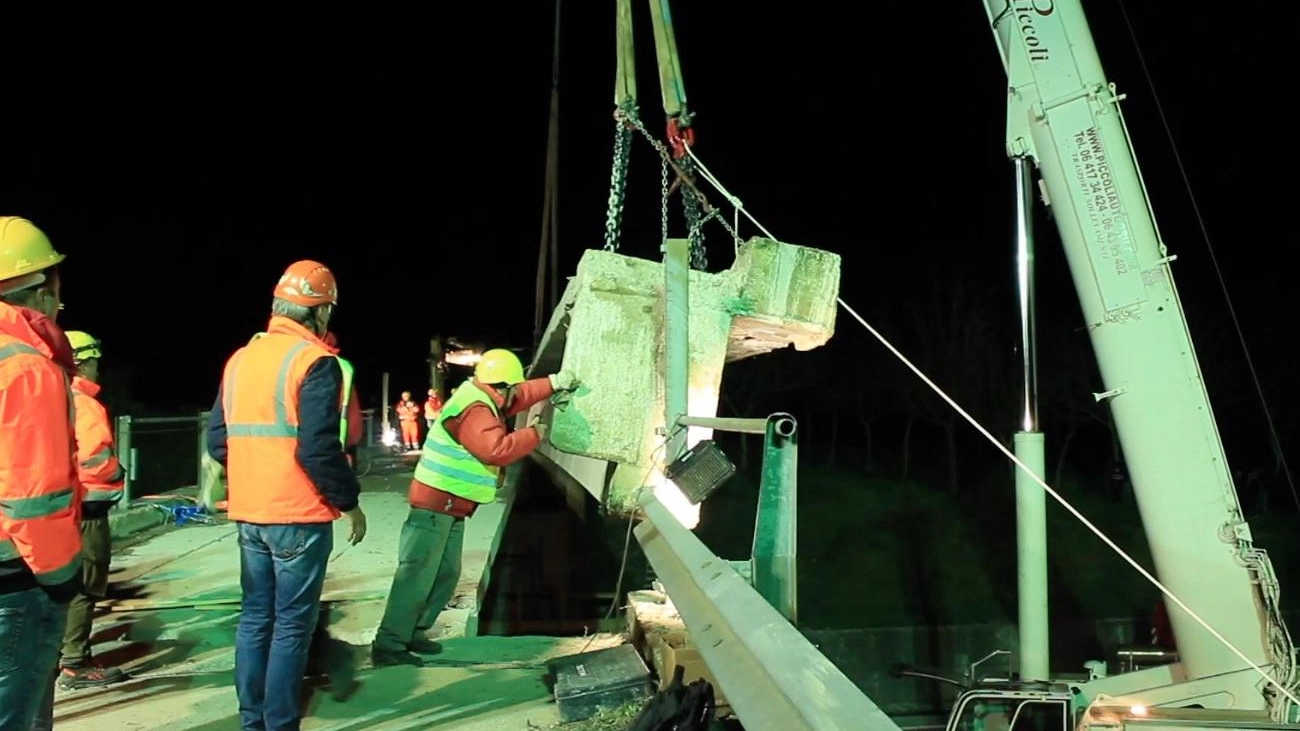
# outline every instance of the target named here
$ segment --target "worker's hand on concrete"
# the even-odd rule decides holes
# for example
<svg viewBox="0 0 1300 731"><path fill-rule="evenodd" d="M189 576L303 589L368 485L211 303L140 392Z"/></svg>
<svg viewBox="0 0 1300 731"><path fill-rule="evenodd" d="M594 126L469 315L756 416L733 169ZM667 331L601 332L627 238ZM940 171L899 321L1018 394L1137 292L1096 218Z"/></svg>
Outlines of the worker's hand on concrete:
<svg viewBox="0 0 1300 731"><path fill-rule="evenodd" d="M366 517L360 506L358 506L344 513L350 523L350 532L348 540L351 545L355 545L359 543L364 539L367 529Z"/></svg>
<svg viewBox="0 0 1300 731"><path fill-rule="evenodd" d="M549 426L547 423L540 421L535 421L531 426L536 431L541 442L545 442L549 431Z"/></svg>
<svg viewBox="0 0 1300 731"><path fill-rule="evenodd" d="M579 385L579 381L575 374L569 371L563 370L549 376L553 390L557 392L572 391L576 389Z"/></svg>

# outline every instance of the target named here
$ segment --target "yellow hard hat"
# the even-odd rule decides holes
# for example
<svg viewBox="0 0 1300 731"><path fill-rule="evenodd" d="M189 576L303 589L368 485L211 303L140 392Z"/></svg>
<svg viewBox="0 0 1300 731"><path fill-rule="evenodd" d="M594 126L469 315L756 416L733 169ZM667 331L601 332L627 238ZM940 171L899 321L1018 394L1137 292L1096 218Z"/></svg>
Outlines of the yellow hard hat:
<svg viewBox="0 0 1300 731"><path fill-rule="evenodd" d="M475 371L475 378L480 382L486 384L504 383L510 385L514 385L524 381L523 367L517 356L511 351L504 349L492 349L483 353Z"/></svg>
<svg viewBox="0 0 1300 731"><path fill-rule="evenodd" d="M54 250L47 236L27 219L15 216L0 216L0 292L10 292L38 285L45 281L44 276L31 276L60 263L66 257Z"/></svg>
<svg viewBox="0 0 1300 731"><path fill-rule="evenodd" d="M72 348L74 360L78 364L87 360L101 358L102 354L99 341L84 331L66 331L66 335Z"/></svg>

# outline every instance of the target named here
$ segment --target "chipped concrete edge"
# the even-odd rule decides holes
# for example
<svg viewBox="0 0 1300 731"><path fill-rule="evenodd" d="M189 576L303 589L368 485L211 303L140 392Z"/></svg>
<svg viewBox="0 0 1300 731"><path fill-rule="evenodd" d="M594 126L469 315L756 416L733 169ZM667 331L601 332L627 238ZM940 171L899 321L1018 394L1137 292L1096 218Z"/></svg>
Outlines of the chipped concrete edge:
<svg viewBox="0 0 1300 731"><path fill-rule="evenodd" d="M152 527L164 525L166 517L164 513L150 504L138 504L131 507L110 513L109 518L109 523L111 535L114 540L124 539L134 534Z"/></svg>

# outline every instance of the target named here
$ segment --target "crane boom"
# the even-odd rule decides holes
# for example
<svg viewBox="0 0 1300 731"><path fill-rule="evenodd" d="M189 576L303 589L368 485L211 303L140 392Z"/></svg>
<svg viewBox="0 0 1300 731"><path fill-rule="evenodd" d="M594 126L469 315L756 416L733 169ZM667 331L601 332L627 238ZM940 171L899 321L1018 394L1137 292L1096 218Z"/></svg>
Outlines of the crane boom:
<svg viewBox="0 0 1300 731"><path fill-rule="evenodd" d="M1106 80L1080 0L983 0L1008 80L1007 155L1032 159L1041 176L1041 188L1059 232L1103 382L1102 394L1108 401L1160 582L1255 664L1270 670L1287 688L1295 687L1294 650L1277 609L1277 584L1267 555L1255 548L1240 505L1172 273L1171 261L1159 233L1118 105L1122 98ZM1183 672L1189 681L1236 673L1249 665L1173 602L1168 608ZM1234 708L1264 708L1269 702L1256 675L1248 692L1230 702Z"/></svg>

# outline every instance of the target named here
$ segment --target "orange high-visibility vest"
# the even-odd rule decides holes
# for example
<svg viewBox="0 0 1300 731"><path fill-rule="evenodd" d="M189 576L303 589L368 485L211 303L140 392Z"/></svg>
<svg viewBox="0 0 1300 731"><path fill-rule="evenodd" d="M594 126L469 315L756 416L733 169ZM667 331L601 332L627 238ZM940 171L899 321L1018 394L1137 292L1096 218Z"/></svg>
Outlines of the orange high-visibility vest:
<svg viewBox="0 0 1300 731"><path fill-rule="evenodd" d="M88 503L93 502L115 504L123 497L125 473L115 451L114 440L107 410L96 398L101 389L98 384L77 376L72 382L75 410L75 428L80 480L86 491L83 500Z"/></svg>
<svg viewBox="0 0 1300 731"><path fill-rule="evenodd" d="M0 499L5 505L0 511L0 562L21 558L42 585L57 585L73 577L80 569L81 537L79 524L81 491L76 474L72 403L67 374L49 357L49 350L15 308L0 302L0 420Z"/></svg>
<svg viewBox="0 0 1300 731"><path fill-rule="evenodd" d="M227 434L228 517L233 520L264 524L329 522L339 517L339 511L327 502L296 460L299 391L309 369L321 358L333 356L315 334L291 319L273 316L265 336L255 339L232 355L225 367L222 384L223 408Z"/></svg>

